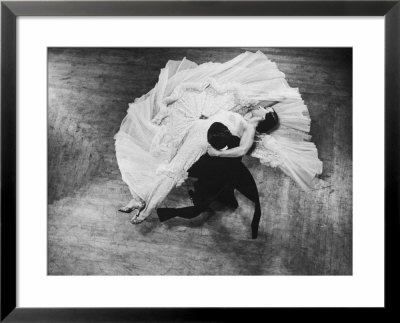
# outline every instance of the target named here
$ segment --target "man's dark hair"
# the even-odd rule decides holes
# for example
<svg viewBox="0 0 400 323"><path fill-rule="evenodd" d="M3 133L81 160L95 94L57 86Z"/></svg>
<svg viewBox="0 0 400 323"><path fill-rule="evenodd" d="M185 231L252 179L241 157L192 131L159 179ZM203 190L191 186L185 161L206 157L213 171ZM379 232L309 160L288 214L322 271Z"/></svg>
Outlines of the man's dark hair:
<svg viewBox="0 0 400 323"><path fill-rule="evenodd" d="M265 119L260 122L259 123L256 128L256 131L262 133L267 133L273 130L277 127L279 123L279 119L277 114L274 109L272 112L268 112L265 116Z"/></svg>
<svg viewBox="0 0 400 323"><path fill-rule="evenodd" d="M230 139L231 139L232 135L228 128L223 124L219 122L214 122L210 127L208 130L207 137L208 142L210 143L212 147L219 150L227 146Z"/></svg>

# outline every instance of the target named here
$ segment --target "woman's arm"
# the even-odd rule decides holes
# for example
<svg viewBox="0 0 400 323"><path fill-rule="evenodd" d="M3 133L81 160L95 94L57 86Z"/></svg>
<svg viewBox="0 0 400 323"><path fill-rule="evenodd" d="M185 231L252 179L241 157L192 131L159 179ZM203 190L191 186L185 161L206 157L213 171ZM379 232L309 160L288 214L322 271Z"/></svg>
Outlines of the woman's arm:
<svg viewBox="0 0 400 323"><path fill-rule="evenodd" d="M223 150L217 150L210 146L208 149L208 153L210 156L227 157L240 157L245 155L249 150L252 147L254 140L256 123L244 122L243 126L244 128L243 134L241 138L239 146L234 148L222 151Z"/></svg>

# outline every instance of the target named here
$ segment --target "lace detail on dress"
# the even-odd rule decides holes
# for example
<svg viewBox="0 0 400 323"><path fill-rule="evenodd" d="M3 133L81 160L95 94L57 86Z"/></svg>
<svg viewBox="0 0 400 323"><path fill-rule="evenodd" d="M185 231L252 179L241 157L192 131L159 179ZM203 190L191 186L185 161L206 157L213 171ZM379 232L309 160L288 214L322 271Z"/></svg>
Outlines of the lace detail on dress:
<svg viewBox="0 0 400 323"><path fill-rule="evenodd" d="M256 158L259 158L261 163L275 168L282 165L283 161L282 157L279 153L279 148L275 138L269 135L261 135L257 141L262 144L257 144L256 147L250 155Z"/></svg>
<svg viewBox="0 0 400 323"><path fill-rule="evenodd" d="M242 89L242 84L234 82L223 84L220 83L213 78L210 78L208 81L210 87L214 89L216 93L220 95L223 94L232 94L234 101L234 105L239 109L242 107L247 107L256 105L259 101L246 96Z"/></svg>
<svg viewBox="0 0 400 323"><path fill-rule="evenodd" d="M186 132L186 136L182 137L177 140L172 140L169 149L175 153L168 161L166 160L159 166L156 172L158 174L163 174L175 180L178 186L182 184L187 179L188 175L187 171L202 155L206 153L208 145L206 133L210 123L206 120L199 120L194 122Z"/></svg>
<svg viewBox="0 0 400 323"><path fill-rule="evenodd" d="M152 156L166 162L170 162L185 141L191 127L198 121L202 119L207 119L222 111L232 111L236 107L239 100L239 93L235 84L227 84L222 86L212 79L208 79L207 81L199 83L185 83L177 86L170 96L166 97L162 102L163 106L152 120L152 122L160 126L153 139L150 148L150 152ZM203 137L206 138L206 131Z"/></svg>
<svg viewBox="0 0 400 323"><path fill-rule="evenodd" d="M257 149L250 155L252 156L259 159L262 164L275 168L282 165L283 161L280 155L279 154L267 149L261 150L263 149Z"/></svg>
<svg viewBox="0 0 400 323"><path fill-rule="evenodd" d="M246 96L242 89L242 85L234 82L222 84L213 78L209 78L201 83L190 82L178 85L168 97L164 98L160 104L161 107L158 114L153 118L152 122L156 124L161 124L164 119L172 113L174 109L180 109L186 119L198 119L202 116L209 117L222 110L231 111L236 112L244 107L254 106L260 101ZM197 102L193 102L193 98L189 98L190 96L194 97L198 95Z"/></svg>
<svg viewBox="0 0 400 323"><path fill-rule="evenodd" d="M260 159L262 163L274 167L278 167L305 189L309 188L314 177L322 172L322 163L318 158L318 152L314 144L309 141L310 117L298 90L289 86L283 73L279 71L277 65L269 60L261 51L254 53L246 52L225 63L207 63L198 65L185 59L181 61L169 61L165 68L161 70L158 82L153 89L130 104L128 111L115 138L116 156L123 180L127 183L132 193L140 196L146 203L146 216L165 197L175 184L181 184L187 177L187 171L197 159L207 151L207 130L213 119L218 119L218 111L236 112L243 116L256 105L263 101L281 101L273 107L279 117L279 126L272 134L274 140L268 140L258 134L260 139L251 155Z"/></svg>
<svg viewBox="0 0 400 323"><path fill-rule="evenodd" d="M151 145L150 152L153 157L158 158L164 162L170 162L176 154L178 150L182 145L192 125L188 123L184 123L179 125L173 126L165 124L161 125L159 130L154 137Z"/></svg>

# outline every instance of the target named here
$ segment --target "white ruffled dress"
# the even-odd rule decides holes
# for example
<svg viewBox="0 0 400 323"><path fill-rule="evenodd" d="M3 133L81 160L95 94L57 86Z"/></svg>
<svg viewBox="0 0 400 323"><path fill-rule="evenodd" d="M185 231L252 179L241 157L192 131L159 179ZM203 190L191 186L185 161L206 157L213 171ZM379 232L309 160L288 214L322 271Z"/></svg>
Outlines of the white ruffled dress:
<svg viewBox="0 0 400 323"><path fill-rule="evenodd" d="M174 186L180 185L187 177L187 171L207 150L207 131L211 123L228 118L235 119L234 115L244 115L262 101L279 101L274 108L280 119L279 127L268 135L258 134L256 140L256 146L250 155L257 158L265 165L279 168L306 190L314 187L314 178L322 172L322 163L318 158L317 147L309 140L310 120L308 111L297 88L291 88L285 80L285 75L260 50L255 53L246 52L225 63L210 62L199 65L185 58L181 61L169 61L160 73L158 83L151 91L131 103L119 131L115 136L116 156L122 176L132 193L142 198L146 203L146 208L139 216L145 218L164 199Z"/></svg>

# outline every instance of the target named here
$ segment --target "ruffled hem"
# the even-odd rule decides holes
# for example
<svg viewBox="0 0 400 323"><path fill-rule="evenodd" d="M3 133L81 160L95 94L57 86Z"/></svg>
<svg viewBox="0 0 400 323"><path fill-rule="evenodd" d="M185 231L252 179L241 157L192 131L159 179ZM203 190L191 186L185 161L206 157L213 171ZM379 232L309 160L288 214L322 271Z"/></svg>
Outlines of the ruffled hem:
<svg viewBox="0 0 400 323"><path fill-rule="evenodd" d="M162 100L159 113L153 118L152 122L156 124L161 124L165 117L169 116L168 106L177 101L188 91L194 91L199 93L205 91L207 87L211 87L216 93L220 95L228 93L233 93L235 100L236 105L254 105L257 101L253 99L247 98L242 94L240 89L241 85L237 83L220 84L215 78L209 78L202 82L196 82L184 83L179 85L173 90L172 94Z"/></svg>
<svg viewBox="0 0 400 323"><path fill-rule="evenodd" d="M262 164L273 167L278 167L298 184L303 189L305 190L316 189L316 177L322 173L323 162L318 159L318 152L314 143L306 141L294 141L288 138L271 135L265 135L260 143L265 149L256 149L253 156L259 158Z"/></svg>
<svg viewBox="0 0 400 323"><path fill-rule="evenodd" d="M312 178L321 173L323 164L318 158L317 149L308 142L311 138L309 134L311 122L307 107L302 100L299 90L289 86L283 73L279 71L277 65L269 60L261 51L256 53L246 52L225 63L207 63L199 65L185 59L181 61L169 61L159 76L159 81L153 89L130 104L127 115L124 119L116 139L117 150L125 149L129 157L118 152L117 159L124 179L133 191L143 197L151 196L156 177L162 174L174 179L179 186L187 177L187 170L200 156L195 154L189 158L185 154L185 168L170 165L179 154L191 121L198 121L203 103L199 101L195 112L187 108L192 106L188 97L181 100L188 99L188 106L182 107L178 102L187 91L204 92L210 106L204 112L210 116L223 106L222 110L228 110L244 114L262 101L281 101L274 106L280 121L279 127L271 134L277 142L278 149L274 150L268 145L262 145L264 135L257 134L259 142L251 155L260 159L261 163L281 169L298 183L303 189L312 186ZM187 127L183 124L171 124L165 119L172 112L181 113L187 122ZM165 125L173 129L167 131L161 127ZM155 200L160 196L152 196ZM223 94L230 94L222 98ZM308 152L304 155L304 148ZM151 163L144 161L151 159Z"/></svg>

